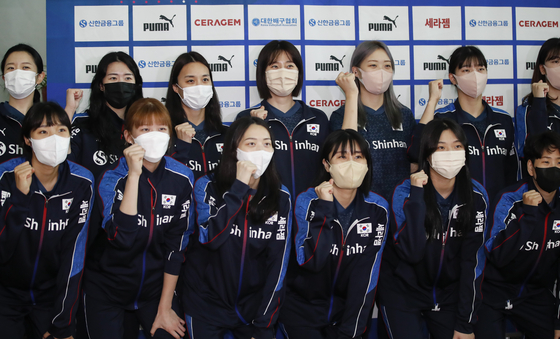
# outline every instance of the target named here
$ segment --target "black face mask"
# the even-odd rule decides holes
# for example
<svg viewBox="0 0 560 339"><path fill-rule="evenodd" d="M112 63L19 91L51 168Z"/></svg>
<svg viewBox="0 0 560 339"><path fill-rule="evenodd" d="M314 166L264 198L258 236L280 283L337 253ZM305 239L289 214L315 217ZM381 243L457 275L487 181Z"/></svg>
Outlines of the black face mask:
<svg viewBox="0 0 560 339"><path fill-rule="evenodd" d="M536 179L535 179L539 187L545 191L550 193L556 190L560 187L560 168L553 166L555 167L543 168L539 167L535 167Z"/></svg>
<svg viewBox="0 0 560 339"><path fill-rule="evenodd" d="M117 82L115 83L108 83L103 85L105 89L104 94L106 100L110 106L116 109L121 109L128 105L134 97L137 85L135 83Z"/></svg>

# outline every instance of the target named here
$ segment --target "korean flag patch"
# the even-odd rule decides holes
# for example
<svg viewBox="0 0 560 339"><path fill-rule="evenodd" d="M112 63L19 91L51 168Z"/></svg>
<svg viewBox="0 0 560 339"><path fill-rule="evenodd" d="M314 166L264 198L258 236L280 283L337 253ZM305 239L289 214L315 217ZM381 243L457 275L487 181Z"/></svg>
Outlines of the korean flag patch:
<svg viewBox="0 0 560 339"><path fill-rule="evenodd" d="M172 195L162 194L162 204L163 208L168 209L175 205L176 196L174 195Z"/></svg>
<svg viewBox="0 0 560 339"><path fill-rule="evenodd" d="M218 152L221 153L223 152L223 143L216 143L216 147Z"/></svg>
<svg viewBox="0 0 560 339"><path fill-rule="evenodd" d="M552 226L552 230L556 233L560 233L560 220L554 220Z"/></svg>
<svg viewBox="0 0 560 339"><path fill-rule="evenodd" d="M62 199L62 210L67 212L68 214L68 211L70 208L73 201L73 198L69 198L71 199Z"/></svg>
<svg viewBox="0 0 560 339"><path fill-rule="evenodd" d="M357 233L360 234L368 234L372 232L372 224L370 223L361 223L357 224Z"/></svg>
<svg viewBox="0 0 560 339"><path fill-rule="evenodd" d="M495 134L495 137L498 139L504 141L506 137L506 133L505 129L496 129L494 130Z"/></svg>
<svg viewBox="0 0 560 339"><path fill-rule="evenodd" d="M316 137L320 130L320 125L318 124L307 124L307 132L311 135Z"/></svg>

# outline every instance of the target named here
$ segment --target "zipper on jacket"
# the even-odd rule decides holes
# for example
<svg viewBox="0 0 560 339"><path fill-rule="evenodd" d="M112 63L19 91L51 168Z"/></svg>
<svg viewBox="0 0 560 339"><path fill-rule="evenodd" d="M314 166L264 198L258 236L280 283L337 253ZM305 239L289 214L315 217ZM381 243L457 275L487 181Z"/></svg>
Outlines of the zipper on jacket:
<svg viewBox="0 0 560 339"><path fill-rule="evenodd" d="M150 222L149 237L143 252L142 261L142 273L141 280L137 295L134 302L134 309L138 309L138 301L142 290L145 277L146 265L146 259L147 251L151 243L153 234L154 220L154 213L157 201L157 192L155 188L149 178L148 181L151 187L150 194L150 202L151 206L150 211ZM154 191L155 193L155 200L154 197Z"/></svg>
<svg viewBox="0 0 560 339"><path fill-rule="evenodd" d="M469 125L473 127L479 140L479 142L481 146L481 150L482 154L481 153L482 161L482 169L483 185L486 189L486 177L485 158L486 152L485 147L485 143L487 132L492 128L496 126L497 126L501 125L499 124L488 125L484 133L482 140L481 139L479 134L478 131L475 126L470 123L466 123Z"/></svg>
<svg viewBox="0 0 560 339"><path fill-rule="evenodd" d="M36 302L33 290L33 287L37 272L39 259L42 247L42 244L44 239L44 235L46 220L47 213L48 199L43 195L45 199L42 222L41 227L40 239L37 253L31 281L30 288L30 295L32 302L33 305L36 305Z"/></svg>
<svg viewBox="0 0 560 339"><path fill-rule="evenodd" d="M235 310L237 314L240 319L244 324L249 324L242 316L239 311L238 306L238 300L241 290L243 273L244 267L244 263L247 245L248 232L247 227L248 225L247 220L249 205L251 199L251 195L249 195L247 201L246 210L244 218L244 229L243 240L240 270L238 288L235 304Z"/></svg>
<svg viewBox="0 0 560 339"><path fill-rule="evenodd" d="M448 235L450 227L451 222L451 218L454 212L454 208L453 207L449 213L447 230L444 233L442 230L442 247L440 255L440 261L436 278L434 281L433 290L433 299L434 307L431 311L440 311L440 308L438 302L437 303L436 289L439 278L441 274L444 258L444 255L446 243L448 239ZM440 214L441 216L441 211Z"/></svg>

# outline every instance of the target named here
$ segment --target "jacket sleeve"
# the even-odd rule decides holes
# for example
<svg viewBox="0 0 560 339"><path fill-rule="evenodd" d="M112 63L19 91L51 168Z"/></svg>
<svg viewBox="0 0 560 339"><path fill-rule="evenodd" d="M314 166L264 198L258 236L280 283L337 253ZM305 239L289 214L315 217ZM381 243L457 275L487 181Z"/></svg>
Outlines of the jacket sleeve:
<svg viewBox="0 0 560 339"><path fill-rule="evenodd" d="M187 164L189 159L189 151L190 153L192 143L189 143L184 141L177 138L175 138L174 148L173 146L171 157L180 162L183 164Z"/></svg>
<svg viewBox="0 0 560 339"><path fill-rule="evenodd" d="M508 155L506 161L506 167L505 165L506 174L505 187L509 186L521 179L521 172L519 158L516 147L515 142L515 134L512 120L510 120L509 132L511 131L510 135L512 136L511 141L511 145L509 146Z"/></svg>
<svg viewBox="0 0 560 339"><path fill-rule="evenodd" d="M370 313L374 302L383 250L385 245L387 230L389 226L388 211L388 204L383 200L384 205L373 207L375 214L371 220L372 224L372 238L370 243L363 253L355 258L356 262L351 273L352 279L352 283L347 292L346 302L343 316L338 330L339 334L339 338L360 338L371 322Z"/></svg>
<svg viewBox="0 0 560 339"><path fill-rule="evenodd" d="M417 163L418 161L420 149L420 141L423 130L426 124L422 124L418 123L419 124L415 124L412 134L411 140L410 140L408 149L407 150L407 155L411 163Z"/></svg>
<svg viewBox="0 0 560 339"><path fill-rule="evenodd" d="M67 159L73 161L77 163L82 163L80 158L82 147L82 142L83 142L82 138L83 134L80 127L74 125L72 126L71 147L71 152L72 153L68 154Z"/></svg>
<svg viewBox="0 0 560 339"><path fill-rule="evenodd" d="M57 292L55 301L52 312L52 322L49 328L49 332L56 338L65 338L71 336L73 332L80 293L80 288L85 258L89 223L90 225L90 217L95 197L93 181L93 175L89 184L85 184L80 188L75 190L76 194L72 203L68 217L69 220L61 241L61 248L60 252L61 262L57 277Z"/></svg>
<svg viewBox="0 0 560 339"><path fill-rule="evenodd" d="M426 244L426 233L424 224L426 207L423 196L423 188L412 186L408 187L404 184L397 186L393 198L393 202L392 211L393 209L392 227L393 241L398 254L404 260L412 264L420 262L423 258Z"/></svg>
<svg viewBox="0 0 560 339"><path fill-rule="evenodd" d="M344 117L343 114L341 114L339 110L335 110L331 115L329 123L330 129L330 131L334 131L339 130L342 128L343 120Z"/></svg>
<svg viewBox="0 0 560 339"><path fill-rule="evenodd" d="M485 191L481 188L482 191L473 192L475 202L477 202L475 206L476 210L473 220L473 224L466 233L462 241L460 251L461 269L459 285L459 300L457 310L457 316L455 326L455 330L459 332L468 334L473 332L473 328L472 324L476 321L476 311L481 302L480 293L480 282L485 262L483 249L484 243L484 231L486 223L488 210L488 199Z"/></svg>
<svg viewBox="0 0 560 339"><path fill-rule="evenodd" d="M278 212L278 228L275 236L270 239L268 247L266 251L266 274L267 278L263 290L263 296L261 304L258 309L257 315L253 321L255 328L252 337L255 339L272 339L274 334L274 327L277 321L281 304L282 304L285 292L284 289L284 279L289 261L291 246L291 237L292 217L291 202L288 198Z"/></svg>
<svg viewBox="0 0 560 339"><path fill-rule="evenodd" d="M555 312L556 310L555 319L555 330L560 330L560 290L557 286L556 291L556 303ZM557 273L557 282L560 281L560 261L558 262Z"/></svg>
<svg viewBox="0 0 560 339"><path fill-rule="evenodd" d="M300 266L315 272L320 271L325 265L329 256L334 237L334 232L341 232L340 228L333 228L333 218L334 202L331 202L319 199L315 193L313 188L311 188L299 196L296 202L295 213L297 229L297 233L295 237L295 242L297 261Z"/></svg>
<svg viewBox="0 0 560 339"><path fill-rule="evenodd" d="M16 187L15 183L7 177L13 177L13 174L3 173L0 182L0 191L2 195L2 202L0 222L0 264L4 264L10 260L16 250L21 235L29 212L29 206L31 201L32 193L25 195Z"/></svg>
<svg viewBox="0 0 560 339"><path fill-rule="evenodd" d="M110 244L118 248L128 249L132 247L134 243L140 226L139 225L138 215L129 215L120 211L120 205L122 201L125 184L128 175L120 176L112 171L107 171L101 180L98 190L100 198L102 210L102 221L101 225ZM120 161L125 161L122 157Z"/></svg>
<svg viewBox="0 0 560 339"><path fill-rule="evenodd" d="M167 259L165 263L164 272L173 275L179 275L184 258L184 252L188 243L188 238L193 232L194 227L189 223L193 220L190 216L190 207L192 203L192 179L182 190L183 196L178 200L179 204L176 205L173 221L166 230L164 238Z"/></svg>
<svg viewBox="0 0 560 339"><path fill-rule="evenodd" d="M213 250L218 249L228 238L230 234L230 229L236 216L246 204L245 203L246 197L251 187L236 179L230 188L221 198L216 196L213 189L213 184L207 177L203 177L196 182L195 189L195 196L197 216L197 223L199 231L199 242L203 245ZM219 206L216 205L220 202Z"/></svg>
<svg viewBox="0 0 560 339"><path fill-rule="evenodd" d="M525 111L525 120L527 131L527 138L531 135L538 134L548 130L548 112L546 106L546 98L533 98L532 105L527 105L527 109Z"/></svg>
<svg viewBox="0 0 560 339"><path fill-rule="evenodd" d="M535 227L538 213L538 206L531 206L525 205L520 201L516 201L512 194L505 193L500 199L496 205L493 216L491 220L492 223L489 236L485 243L485 250L487 258L497 267L503 267L513 260L530 237Z"/></svg>

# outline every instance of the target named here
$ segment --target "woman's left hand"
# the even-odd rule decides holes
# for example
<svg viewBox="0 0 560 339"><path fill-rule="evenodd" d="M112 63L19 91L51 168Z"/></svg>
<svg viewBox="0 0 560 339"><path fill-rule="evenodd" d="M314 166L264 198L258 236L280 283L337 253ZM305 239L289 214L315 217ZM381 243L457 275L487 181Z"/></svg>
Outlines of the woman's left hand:
<svg viewBox="0 0 560 339"><path fill-rule="evenodd" d="M47 338L52 335L47 331L43 336L43 339L47 339ZM65 338L57 338L53 336L56 339L73 339L73 336L72 336Z"/></svg>
<svg viewBox="0 0 560 339"><path fill-rule="evenodd" d="M474 333L467 334L456 331L454 331L453 339L473 339L475 338Z"/></svg>
<svg viewBox="0 0 560 339"><path fill-rule="evenodd" d="M186 122L183 123L175 127L177 138L188 143L192 143L192 138L195 136L196 132L194 128L190 123Z"/></svg>
<svg viewBox="0 0 560 339"><path fill-rule="evenodd" d="M177 339L184 337L185 333L185 321L178 316L173 309L169 308L163 310L159 309L150 332L153 337L158 328L160 328L166 331L170 334Z"/></svg>

